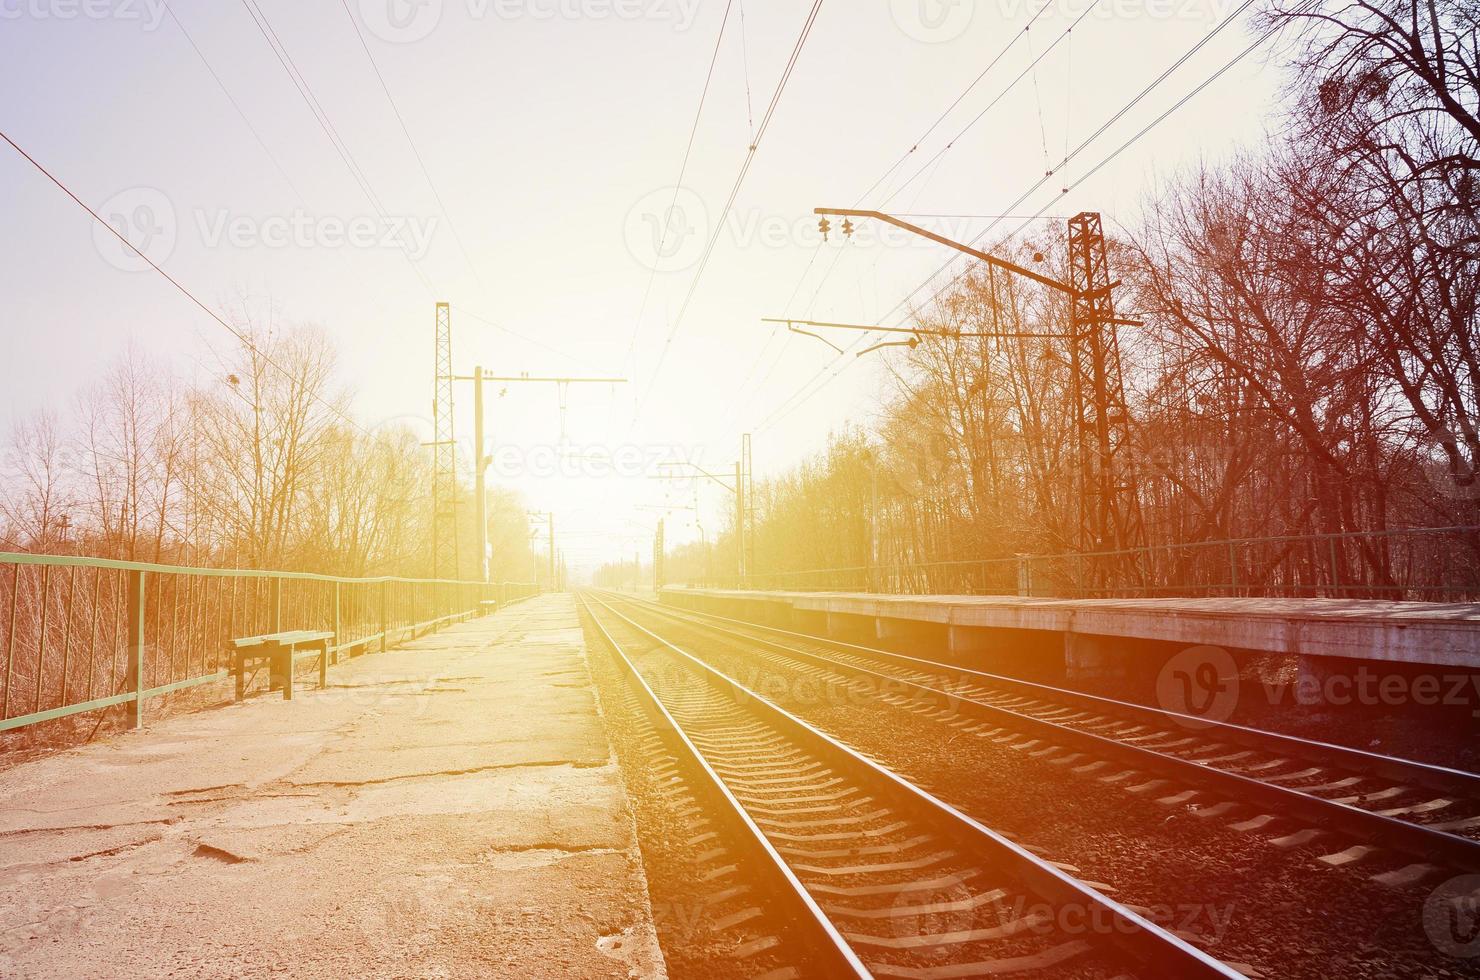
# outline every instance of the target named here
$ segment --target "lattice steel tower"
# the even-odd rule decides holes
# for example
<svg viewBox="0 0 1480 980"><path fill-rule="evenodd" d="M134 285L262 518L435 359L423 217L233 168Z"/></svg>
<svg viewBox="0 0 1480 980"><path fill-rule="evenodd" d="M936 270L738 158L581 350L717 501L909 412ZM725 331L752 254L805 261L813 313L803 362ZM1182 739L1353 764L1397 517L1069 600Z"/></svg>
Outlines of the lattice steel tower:
<svg viewBox="0 0 1480 980"><path fill-rule="evenodd" d="M1129 421L1123 384L1107 252L1099 213L1084 211L1068 221L1068 246L1073 294L1071 310L1073 396L1080 470L1080 548L1084 551L1117 550L1141 546L1144 536L1134 477L1128 452Z"/></svg>
<svg viewBox="0 0 1480 980"><path fill-rule="evenodd" d="M435 375L433 407L434 428L433 521L433 577L455 579L460 577L457 535L457 495L456 450L453 415L453 385L452 350L449 303L438 302L436 307Z"/></svg>

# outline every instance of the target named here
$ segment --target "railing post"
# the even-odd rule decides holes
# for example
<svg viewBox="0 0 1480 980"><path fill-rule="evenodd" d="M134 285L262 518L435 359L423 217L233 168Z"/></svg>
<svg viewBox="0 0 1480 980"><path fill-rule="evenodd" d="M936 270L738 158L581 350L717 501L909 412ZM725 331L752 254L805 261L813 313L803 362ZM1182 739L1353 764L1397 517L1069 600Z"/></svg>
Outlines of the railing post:
<svg viewBox="0 0 1480 980"><path fill-rule="evenodd" d="M334 635L332 642L335 646L334 655L334 663L338 663L340 658L341 630L341 585L337 580L333 585L333 610L332 627Z"/></svg>
<svg viewBox="0 0 1480 980"><path fill-rule="evenodd" d="M128 727L137 729L143 726L143 693L145 689L145 662L146 572L138 569L127 572L127 608L128 612L126 684L132 688L133 699L125 702Z"/></svg>
<svg viewBox="0 0 1480 980"><path fill-rule="evenodd" d="M282 584L280 579L275 576L269 578L269 632L274 634L282 632L282 615L281 600ZM269 663L269 691L276 691L283 687L284 680L282 674L275 669L276 660ZM294 667L290 651L287 663L287 669L290 675ZM291 691L287 696L291 698Z"/></svg>
<svg viewBox="0 0 1480 980"><path fill-rule="evenodd" d="M389 621L388 612L388 582L381 582L380 593L380 622L381 626L380 645L380 653L386 652L388 644Z"/></svg>

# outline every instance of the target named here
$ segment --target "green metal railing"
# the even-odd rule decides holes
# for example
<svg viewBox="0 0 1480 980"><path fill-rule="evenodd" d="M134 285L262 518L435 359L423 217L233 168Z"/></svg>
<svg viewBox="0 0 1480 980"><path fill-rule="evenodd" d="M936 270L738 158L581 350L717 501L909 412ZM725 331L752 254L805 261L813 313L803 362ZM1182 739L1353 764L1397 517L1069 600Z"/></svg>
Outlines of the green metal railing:
<svg viewBox="0 0 1480 980"><path fill-rule="evenodd" d="M851 591L905 594L959 594L1086 598L1195 596L1373 598L1437 601L1480 601L1480 525L1463 525L1361 532L1240 538L1160 545L1132 549L810 569L697 581L707 587L799 591Z"/></svg>
<svg viewBox="0 0 1480 980"><path fill-rule="evenodd" d="M368 652L483 612L491 599L504 606L534 595L535 585L389 577L352 578L310 573L186 567L85 557L0 553L0 732L121 705L130 726L142 725L146 701L227 678L229 639L299 629L334 632L333 660L358 650Z"/></svg>

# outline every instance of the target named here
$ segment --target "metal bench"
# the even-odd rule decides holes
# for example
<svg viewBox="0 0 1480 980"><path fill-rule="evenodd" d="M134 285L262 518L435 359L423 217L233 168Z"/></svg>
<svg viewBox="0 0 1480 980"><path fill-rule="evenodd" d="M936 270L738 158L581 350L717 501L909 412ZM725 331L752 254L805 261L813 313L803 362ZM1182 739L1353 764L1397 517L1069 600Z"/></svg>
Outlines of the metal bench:
<svg viewBox="0 0 1480 980"><path fill-rule="evenodd" d="M484 615L496 613L500 604L498 600L481 600L479 604Z"/></svg>
<svg viewBox="0 0 1480 980"><path fill-rule="evenodd" d="M298 649L319 651L319 683L321 688L326 686L329 653L335 636L334 632L299 630L232 639L237 702L244 699L248 663L269 662L270 690L282 686L284 700L292 700L294 691L294 662Z"/></svg>

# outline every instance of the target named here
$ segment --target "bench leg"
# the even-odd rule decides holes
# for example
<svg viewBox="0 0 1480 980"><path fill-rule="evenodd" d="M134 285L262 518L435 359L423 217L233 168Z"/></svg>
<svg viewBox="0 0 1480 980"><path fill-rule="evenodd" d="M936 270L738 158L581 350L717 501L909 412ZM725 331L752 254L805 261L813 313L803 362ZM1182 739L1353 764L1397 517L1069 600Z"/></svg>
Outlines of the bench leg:
<svg viewBox="0 0 1480 980"><path fill-rule="evenodd" d="M245 657L240 653L236 653L234 666L235 676L235 699L238 703L244 700L245 688Z"/></svg>
<svg viewBox="0 0 1480 980"><path fill-rule="evenodd" d="M283 694L284 700L292 700L294 693L294 646L284 647L281 653L283 672Z"/></svg>
<svg viewBox="0 0 1480 980"><path fill-rule="evenodd" d="M319 661L319 685L321 690L327 686L327 669L330 652L331 643L327 640L323 642L321 655Z"/></svg>

